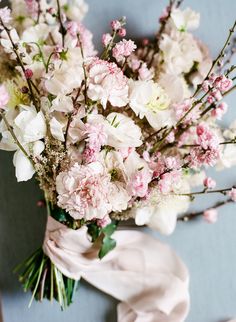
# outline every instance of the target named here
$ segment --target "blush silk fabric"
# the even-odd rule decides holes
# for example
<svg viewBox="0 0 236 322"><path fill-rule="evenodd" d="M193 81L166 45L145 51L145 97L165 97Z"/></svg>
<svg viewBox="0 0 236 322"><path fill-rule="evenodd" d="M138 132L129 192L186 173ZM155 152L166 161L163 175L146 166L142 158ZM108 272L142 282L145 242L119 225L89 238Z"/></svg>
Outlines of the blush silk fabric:
<svg viewBox="0 0 236 322"><path fill-rule="evenodd" d="M87 226L77 230L72 230L58 222L49 216L48 219L43 248L45 253L49 256L51 260L64 275L73 279L78 280L82 278L100 290L112 296L121 302L118 306L118 322L183 322L188 314L189 306L189 293L188 289L189 281L189 274L184 264L170 248L152 237L139 231L131 230L121 230L114 233L112 237L116 240L117 244L116 248L109 253L101 261L98 257L98 248L92 244L87 233Z"/></svg>

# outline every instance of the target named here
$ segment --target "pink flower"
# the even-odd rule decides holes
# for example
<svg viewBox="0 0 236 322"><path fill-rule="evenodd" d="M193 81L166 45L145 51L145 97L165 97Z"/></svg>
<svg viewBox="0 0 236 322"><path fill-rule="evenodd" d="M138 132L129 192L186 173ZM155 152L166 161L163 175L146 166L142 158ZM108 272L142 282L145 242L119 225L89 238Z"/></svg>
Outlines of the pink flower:
<svg viewBox="0 0 236 322"><path fill-rule="evenodd" d="M33 76L33 71L30 69L26 69L24 74L25 74L26 79L31 79Z"/></svg>
<svg viewBox="0 0 236 322"><path fill-rule="evenodd" d="M209 223L215 223L218 219L218 214L216 209L212 208L210 209L206 209L208 210L204 211L203 216L205 220Z"/></svg>
<svg viewBox="0 0 236 322"><path fill-rule="evenodd" d="M131 153L135 151L135 148L131 147L127 147L129 148L123 148L119 149L119 151L123 159L126 159Z"/></svg>
<svg viewBox="0 0 236 322"><path fill-rule="evenodd" d="M236 201L236 188L232 188L232 189L229 193L228 191L228 195L235 203Z"/></svg>
<svg viewBox="0 0 236 322"><path fill-rule="evenodd" d="M126 29L124 28L120 28L122 29L119 29L118 33L120 37L125 37L126 35Z"/></svg>
<svg viewBox="0 0 236 322"><path fill-rule="evenodd" d="M225 76L226 75L223 75L216 77L214 81L213 86L221 92L223 93L227 91L232 87L233 83L233 81Z"/></svg>
<svg viewBox="0 0 236 322"><path fill-rule="evenodd" d="M108 46L112 39L112 38L111 34L107 33L106 33L102 35L102 43L106 48Z"/></svg>
<svg viewBox="0 0 236 322"><path fill-rule="evenodd" d="M129 61L128 62L130 68L134 71L137 71L135 70L139 69L141 63L140 59L139 61L136 57L130 57Z"/></svg>
<svg viewBox="0 0 236 322"><path fill-rule="evenodd" d="M77 163L72 166L68 171L61 172L56 179L56 187L58 194L58 206L67 211L75 219L80 219L84 218L85 220L98 219L103 219L110 212L112 208L109 202L110 186L110 176L104 172L103 166L98 162L94 162L87 165L80 165Z"/></svg>
<svg viewBox="0 0 236 322"><path fill-rule="evenodd" d="M144 198L148 191L148 185L152 178L150 171L146 169L141 169L143 170L137 170L131 177L129 181L127 189L131 196L134 196Z"/></svg>
<svg viewBox="0 0 236 322"><path fill-rule="evenodd" d="M128 40L124 39L123 40L116 44L112 51L112 54L115 59L119 62L123 61L126 57L130 56L131 54L137 47L133 41L132 40Z"/></svg>
<svg viewBox="0 0 236 322"><path fill-rule="evenodd" d="M85 126L84 135L87 136L86 142L88 142L89 148L95 150L95 151L99 151L101 147L101 146L105 144L107 140L107 135L105 131L104 126L103 124L94 124L86 123Z"/></svg>
<svg viewBox="0 0 236 322"><path fill-rule="evenodd" d="M174 108L177 120L180 120L191 108L193 103L194 103L192 99L185 99L182 103L178 104L174 104ZM189 112L187 116L185 117L184 122L186 125L191 123L195 121L199 118L200 114L200 113L199 109L200 105L196 105L192 110L193 111Z"/></svg>
<svg viewBox="0 0 236 322"><path fill-rule="evenodd" d="M7 7L3 7L5 8L0 8L0 18L3 23L4 24L8 24L11 20L12 19L11 16L11 12L9 8Z"/></svg>
<svg viewBox="0 0 236 322"><path fill-rule="evenodd" d="M218 160L220 156L219 149L209 149L205 150L200 147L197 147L190 150L190 154L188 158L187 159L190 164L191 167L196 167L198 168L204 165L213 166L215 165Z"/></svg>
<svg viewBox="0 0 236 322"><path fill-rule="evenodd" d="M115 31L119 30L122 26L121 22L118 20L114 20L112 21L111 22L111 26L114 31Z"/></svg>
<svg viewBox="0 0 236 322"><path fill-rule="evenodd" d="M152 79L153 75L153 73L148 68L146 63L142 63L142 66L140 67L138 71L139 75L139 79L142 80L148 80Z"/></svg>
<svg viewBox="0 0 236 322"><path fill-rule="evenodd" d="M97 156L98 154L96 150L89 147L86 147L83 152L82 157L82 159L85 164L89 164L89 163L97 161Z"/></svg>
<svg viewBox="0 0 236 322"><path fill-rule="evenodd" d="M4 109L5 107L9 101L9 95L4 85L0 85L0 109Z"/></svg>
<svg viewBox="0 0 236 322"><path fill-rule="evenodd" d="M218 138L215 133L214 133L210 130L208 126L202 123L203 124L199 124L196 129L196 132L198 136L196 143L200 145L203 149L207 150L208 149L218 149L219 147L219 142Z"/></svg>
<svg viewBox="0 0 236 322"><path fill-rule="evenodd" d="M75 21L71 21L69 22L68 22L67 26L67 30L70 35L74 38L77 37L79 29L78 31L78 23L74 22Z"/></svg>
<svg viewBox="0 0 236 322"><path fill-rule="evenodd" d="M95 101L100 101L105 110L108 100L112 106L118 107L122 107L126 105L128 101L128 79L124 75L122 71L115 63L111 63L103 60L98 59L94 59L92 63L89 67L89 77L88 94L89 98Z"/></svg>
<svg viewBox="0 0 236 322"><path fill-rule="evenodd" d="M206 177L203 182L204 186L209 189L211 189L215 188L216 184L216 181L214 180L210 177Z"/></svg>
<svg viewBox="0 0 236 322"><path fill-rule="evenodd" d="M28 13L32 18L36 18L38 14L39 6L37 1L35 0L25 0L25 2L27 9Z"/></svg>
<svg viewBox="0 0 236 322"><path fill-rule="evenodd" d="M100 219L97 220L97 225L102 228L103 228L110 224L111 222L111 220L109 216L105 216L104 218Z"/></svg>
<svg viewBox="0 0 236 322"><path fill-rule="evenodd" d="M217 107L212 110L211 115L213 117L218 118L216 119L221 120L223 115L227 112L228 108L228 107L227 103L223 102L221 103L220 103Z"/></svg>

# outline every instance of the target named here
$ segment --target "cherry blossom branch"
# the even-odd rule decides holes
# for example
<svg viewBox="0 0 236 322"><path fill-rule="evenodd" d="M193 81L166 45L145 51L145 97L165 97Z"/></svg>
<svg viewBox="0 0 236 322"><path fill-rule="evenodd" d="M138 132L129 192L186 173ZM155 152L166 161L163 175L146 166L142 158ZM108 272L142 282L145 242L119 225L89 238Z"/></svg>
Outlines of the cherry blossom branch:
<svg viewBox="0 0 236 322"><path fill-rule="evenodd" d="M212 190L208 190L204 189L205 190L195 192L187 193L179 193L174 195L183 196L187 196L192 197L196 195L208 194L212 194L219 193L225 195L227 195L225 194L233 189L231 188L235 188L235 186L232 187L223 189Z"/></svg>
<svg viewBox="0 0 236 322"><path fill-rule="evenodd" d="M182 216L177 219L179 221L187 222L191 220L193 220L199 217L199 216L203 216L205 210L201 210L203 211L194 212L187 214L186 214ZM225 205L233 202L233 200L231 199L227 199L227 200L219 202L218 202L211 207L207 208L207 210L212 209L216 209L221 207Z"/></svg>
<svg viewBox="0 0 236 322"><path fill-rule="evenodd" d="M227 38L219 54L215 60L213 62L211 67L203 81L203 82L207 80L215 67L221 58L225 56L224 55L226 47L230 45L230 40L235 30L236 26L236 20L231 28L229 29L229 33ZM201 84L197 86L196 90L192 96L193 97L197 96L197 95L201 89Z"/></svg>

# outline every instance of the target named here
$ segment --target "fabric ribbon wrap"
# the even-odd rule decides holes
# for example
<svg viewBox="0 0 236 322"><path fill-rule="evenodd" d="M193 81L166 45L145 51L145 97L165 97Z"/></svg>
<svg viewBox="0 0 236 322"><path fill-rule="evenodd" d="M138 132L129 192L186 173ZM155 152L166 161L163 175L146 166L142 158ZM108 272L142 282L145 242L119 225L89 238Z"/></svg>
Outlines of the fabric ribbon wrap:
<svg viewBox="0 0 236 322"><path fill-rule="evenodd" d="M117 243L116 248L109 253L101 260L98 257L98 249L92 245L85 226L77 230L73 230L58 222L51 217L48 218L44 243L43 247L44 251L61 272L66 276L76 280L82 278L100 290L112 296L121 302L118 306L118 322L183 322L187 315L189 307L189 294L188 290L189 278L188 271L183 263L171 249L154 238L141 232L133 230L121 230L114 233L113 236Z"/></svg>

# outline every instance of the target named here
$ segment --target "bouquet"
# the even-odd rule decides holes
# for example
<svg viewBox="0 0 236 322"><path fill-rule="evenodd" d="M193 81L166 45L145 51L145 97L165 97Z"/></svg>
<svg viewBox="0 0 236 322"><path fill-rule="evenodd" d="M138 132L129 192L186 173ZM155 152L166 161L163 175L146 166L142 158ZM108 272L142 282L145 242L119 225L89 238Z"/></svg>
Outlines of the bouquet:
<svg viewBox="0 0 236 322"><path fill-rule="evenodd" d="M46 207L48 219L43 245L16 268L24 290L32 292L31 304L34 298L41 301L45 298L58 301L63 310L71 304L80 279L84 278L95 286L119 299L118 318L120 322L147 321L183 321L189 310L188 273L184 264L169 248L150 236L139 231L122 229L121 222L131 220L139 227L145 225L166 235L174 231L177 221L188 221L201 216L210 223L217 221L217 208L236 201L236 187L216 188L216 181L205 173L209 167L223 169L236 165L236 121L225 129L219 121L229 109L223 98L235 89L235 65L230 64L236 48L234 36L235 21L218 56L212 61L208 48L189 31L198 28L200 15L189 8L180 9L181 1L171 0L160 18L160 28L153 39L144 39L138 43L126 38L125 17L111 22L110 31L102 35L103 53L98 53L94 47L91 33L81 22L88 8L84 0L12 0L12 10L6 7L0 9L1 78L0 93L1 137L0 148L7 151L14 151L13 161L17 182L26 181L35 177L45 197L38 204ZM224 199L211 207L198 212L187 212L197 195L214 193L223 195Z"/></svg>

